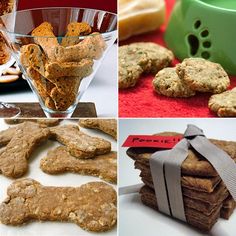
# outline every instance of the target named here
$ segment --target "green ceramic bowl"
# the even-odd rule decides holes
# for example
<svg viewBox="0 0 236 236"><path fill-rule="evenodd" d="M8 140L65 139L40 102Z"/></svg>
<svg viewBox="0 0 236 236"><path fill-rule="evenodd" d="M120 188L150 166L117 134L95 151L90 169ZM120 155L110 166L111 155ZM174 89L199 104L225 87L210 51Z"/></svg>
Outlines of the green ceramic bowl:
<svg viewBox="0 0 236 236"><path fill-rule="evenodd" d="M175 56L181 60L187 57L201 57L219 63L231 74L236 75L236 0L178 0L175 5L165 34L165 40L168 47L174 52Z"/></svg>

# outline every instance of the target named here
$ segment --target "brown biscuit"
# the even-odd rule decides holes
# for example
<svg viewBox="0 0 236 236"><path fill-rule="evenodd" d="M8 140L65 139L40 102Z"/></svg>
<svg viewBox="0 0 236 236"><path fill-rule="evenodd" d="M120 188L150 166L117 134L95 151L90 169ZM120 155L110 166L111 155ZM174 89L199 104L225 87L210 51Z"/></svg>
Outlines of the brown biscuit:
<svg viewBox="0 0 236 236"><path fill-rule="evenodd" d="M50 150L45 158L41 159L40 168L45 172L51 174L55 174L67 172L72 172L87 175L97 176L102 179L109 182L113 183L117 183L117 152L111 152L107 154L96 156L92 159L83 160L76 158L69 153L65 147L61 146L53 150Z"/></svg>
<svg viewBox="0 0 236 236"><path fill-rule="evenodd" d="M155 43L140 42L138 43L133 43L129 45L126 45L119 47L119 88L123 89L125 88L134 87L143 73L149 73L156 74L160 70L166 67L170 64L174 57L173 53L169 50Z"/></svg>
<svg viewBox="0 0 236 236"><path fill-rule="evenodd" d="M68 77L75 76L81 78L85 77L91 74L92 73L93 61L92 59L85 58L78 62L69 62L61 63L56 61L52 62L47 61L47 60L44 54L41 50L39 46L34 44L30 44L23 46L21 49L21 53L20 58L22 65L26 68L30 67L37 71L38 72L44 77L49 80L53 83L56 82L58 77Z"/></svg>
<svg viewBox="0 0 236 236"><path fill-rule="evenodd" d="M115 119L81 119L79 120L79 124L81 127L88 128L97 129L102 131L103 132L108 134L114 138L116 141L117 139L117 120Z"/></svg>
<svg viewBox="0 0 236 236"><path fill-rule="evenodd" d="M56 59L54 53L54 48L58 46L59 45L58 41L53 32L53 28L51 24L48 22L43 22L42 24L37 27L33 30L31 35L35 37L34 39L36 43L38 43L43 49L47 56L50 60L54 60Z"/></svg>
<svg viewBox="0 0 236 236"><path fill-rule="evenodd" d="M7 145L10 141L14 135L16 131L16 127L11 127L7 129L6 130L0 131L0 147L3 146Z"/></svg>
<svg viewBox="0 0 236 236"><path fill-rule="evenodd" d="M47 128L43 128L38 124L34 122L25 122L17 126L16 130L13 137L7 145L4 152L0 156L0 172L4 175L8 177L16 178L20 177L25 174L28 168L28 164L27 160L38 145L39 145L44 141L48 139L49 135L49 131Z"/></svg>
<svg viewBox="0 0 236 236"><path fill-rule="evenodd" d="M236 206L236 203L232 197L233 196L229 196L228 198L224 200L223 205L221 209L220 215L222 217L220 218L229 219L230 217L233 213Z"/></svg>
<svg viewBox="0 0 236 236"><path fill-rule="evenodd" d="M47 97L45 100L45 105L46 107L55 111L56 109L55 103L54 102L51 97Z"/></svg>
<svg viewBox="0 0 236 236"><path fill-rule="evenodd" d="M82 228L89 231L96 231L94 232L106 231L112 228L116 223L117 218L116 199L116 191L108 184L101 182L92 182L82 185L79 187L58 187L44 186L32 179L22 179L14 182L9 186L7 192L8 196L4 202L0 206L0 220L3 224L12 225L20 225L30 220L51 221L64 221L76 223Z"/></svg>
<svg viewBox="0 0 236 236"><path fill-rule="evenodd" d="M181 180L181 185L184 187L195 190L209 193L214 191L215 187L219 184L221 180L219 176L215 177L208 178L204 178L194 177L190 176L182 175ZM146 165L141 164L137 161L135 161L135 168L141 170L140 177L142 177L151 181L152 181L152 177L151 174L150 169L145 166Z"/></svg>
<svg viewBox="0 0 236 236"><path fill-rule="evenodd" d="M6 123L11 125L18 124L28 121L32 122L36 122L42 126L49 127L55 126L59 125L59 124L61 120L59 119L53 118L47 119L41 118L43 119L34 119L20 118L14 119L10 118L8 119L4 119L4 120ZM14 134L13 132L12 137Z"/></svg>
<svg viewBox="0 0 236 236"><path fill-rule="evenodd" d="M55 85L42 76L40 73L31 67L30 66L27 70L27 73L28 75L32 81L38 93L44 102L48 97L49 97L52 90L55 86Z"/></svg>
<svg viewBox="0 0 236 236"><path fill-rule="evenodd" d="M183 187L182 190L183 195L190 198L215 205L217 205L222 202L223 202L223 200L227 198L229 194L228 191L222 181L215 189L212 193L210 193L202 192L186 188L187 187ZM142 178L142 181L149 187L153 189L154 189L153 182L144 178Z"/></svg>
<svg viewBox="0 0 236 236"><path fill-rule="evenodd" d="M109 153L111 150L111 143L101 138L93 137L90 136L80 131L78 126L72 125L65 125L61 126L55 127L50 128L51 138L56 140L66 146L68 151L74 156L79 158L83 158L85 159L95 157L93 156Z"/></svg>
<svg viewBox="0 0 236 236"><path fill-rule="evenodd" d="M0 5L0 16L4 15L8 13L12 12L14 6L15 0L1 0Z"/></svg>
<svg viewBox="0 0 236 236"><path fill-rule="evenodd" d="M71 93L75 93L77 94L82 78L80 77L76 77L70 76L72 77L65 76L67 77L61 77L50 79L48 80L50 81L55 85L59 93L67 95Z"/></svg>
<svg viewBox="0 0 236 236"><path fill-rule="evenodd" d="M77 44L72 46L66 47L60 46L56 47L55 52L55 56L59 62L74 62L79 61L85 58L89 59L93 59L97 60L100 59L107 46L105 41L100 33L94 33L87 36L86 36L84 40Z"/></svg>
<svg viewBox="0 0 236 236"><path fill-rule="evenodd" d="M65 47L70 46L72 46L80 42L80 38L75 36L78 36L87 35L91 33L92 29L91 29L90 25L85 22L71 22L67 27L67 32L65 36L62 40L61 45Z"/></svg>
<svg viewBox="0 0 236 236"><path fill-rule="evenodd" d="M209 231L213 226L219 217L220 213L220 210L222 205L220 205L210 214L212 215L207 216L196 210L188 207L185 207L185 211L186 219L189 224L194 226L201 230L205 231ZM157 202L154 191L146 186L143 186L140 191L141 195L141 199L144 204L149 206L157 210L158 210Z"/></svg>
<svg viewBox="0 0 236 236"><path fill-rule="evenodd" d="M45 77L45 65L47 60L45 55L41 50L39 46L35 44L29 44L21 47L20 54L20 60L22 64L25 68L31 67L32 68L38 72L43 76Z"/></svg>
<svg viewBox="0 0 236 236"><path fill-rule="evenodd" d="M187 157L183 163L182 164L181 168L182 174L186 175L197 176L211 177L212 176L218 176L218 174L211 164L204 158L194 151L190 149ZM127 151L127 155L133 159L138 160L144 164L148 166L149 166L149 159L153 153L162 149L154 148L129 148ZM236 160L236 142L219 140L209 139L211 142L226 152L230 155L232 159ZM155 135L163 135L170 136L177 135L177 133L171 132L163 132Z"/></svg>
<svg viewBox="0 0 236 236"><path fill-rule="evenodd" d="M68 77L75 76L81 78L83 78L90 75L92 73L93 69L93 60L87 58L82 60L78 62L66 62L62 63L58 62L50 62L45 65L45 77L51 81L52 83L56 77Z"/></svg>
<svg viewBox="0 0 236 236"><path fill-rule="evenodd" d="M200 201L183 196L184 208L186 209L187 207L190 211L192 209L205 216L211 216L213 212L221 206L222 206L222 202L216 203L218 204L213 204ZM149 200L153 202L157 199L156 198L154 190L145 185L145 187L142 187L140 191L140 193L144 198Z"/></svg>
<svg viewBox="0 0 236 236"><path fill-rule="evenodd" d="M2 65L8 62L10 58L10 53L8 49L4 39L0 31L0 65Z"/></svg>
<svg viewBox="0 0 236 236"><path fill-rule="evenodd" d="M214 63L201 58L186 58L182 63L177 65L176 67L176 71L180 78L184 80L184 81L188 86L188 87L194 91L205 92L217 93L221 93L223 92L229 87L230 83L229 77L220 64Z"/></svg>
<svg viewBox="0 0 236 236"><path fill-rule="evenodd" d="M169 97L182 97L180 98L193 96L197 93L196 92L190 89L185 83L182 79L180 79L176 72L175 68L171 67L167 67L158 72L152 82L155 91L159 94Z"/></svg>
<svg viewBox="0 0 236 236"><path fill-rule="evenodd" d="M60 93L57 88L53 88L50 94L50 96L53 101L55 105L56 110L63 111L67 110L68 108L76 102L76 98L77 94L76 93L72 93L64 94Z"/></svg>
<svg viewBox="0 0 236 236"><path fill-rule="evenodd" d="M220 117L235 117L236 115L236 88L233 89L220 94L212 95L210 98L208 103L208 107Z"/></svg>

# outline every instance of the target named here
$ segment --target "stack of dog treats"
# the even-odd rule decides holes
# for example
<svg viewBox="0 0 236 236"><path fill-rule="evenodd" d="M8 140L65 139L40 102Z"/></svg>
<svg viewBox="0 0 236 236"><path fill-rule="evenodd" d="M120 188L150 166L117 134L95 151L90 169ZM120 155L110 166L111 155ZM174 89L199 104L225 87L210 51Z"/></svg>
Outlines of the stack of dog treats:
<svg viewBox="0 0 236 236"><path fill-rule="evenodd" d="M188 156L182 164L181 168L182 176L181 181L184 205L187 223L203 231L210 231L220 216L221 218L229 219L235 208L235 202L230 195L223 182L218 174L209 162L193 150L190 149ZM150 168L149 159L154 152L161 150L157 148L129 148L127 151L127 155L135 161L135 168L141 170L140 176L144 184L140 191L141 199L144 204L158 210L158 198L155 194L153 182ZM214 144L229 154L232 158L236 160L236 142L223 141L217 140L209 140ZM166 136L178 134L170 132L165 132L157 135L162 135Z"/></svg>
<svg viewBox="0 0 236 236"><path fill-rule="evenodd" d="M75 104L81 80L91 74L93 70L93 60L98 60L102 55L106 47L106 44L100 33L91 33L92 31L91 27L85 22L80 23L74 22L70 23L67 27L67 32L60 44L57 38L54 34L52 25L48 22L44 22L32 31L32 35L34 38L34 42L21 47L21 62L33 83L34 86L45 105L47 107L53 110L64 111L68 109L71 105ZM82 40L74 36L86 36L85 39Z"/></svg>

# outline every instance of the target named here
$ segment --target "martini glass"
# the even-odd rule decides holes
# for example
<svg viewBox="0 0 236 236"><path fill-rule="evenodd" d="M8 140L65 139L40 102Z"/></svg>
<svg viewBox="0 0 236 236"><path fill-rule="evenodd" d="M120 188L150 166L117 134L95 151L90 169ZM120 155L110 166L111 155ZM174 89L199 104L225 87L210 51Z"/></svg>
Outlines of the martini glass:
<svg viewBox="0 0 236 236"><path fill-rule="evenodd" d="M0 29L7 42L7 44L17 62L32 90L37 97L44 112L47 117L71 117L79 101L93 79L106 54L117 38L117 18L116 14L94 9L70 8L40 8L14 12L3 16L1 16L0 25ZM85 34L73 35L73 27L69 29L70 25L77 27L76 23L82 22L87 23L91 28L91 32ZM50 24L54 31L48 33L48 28L41 34L34 34L34 29L43 24Z"/></svg>

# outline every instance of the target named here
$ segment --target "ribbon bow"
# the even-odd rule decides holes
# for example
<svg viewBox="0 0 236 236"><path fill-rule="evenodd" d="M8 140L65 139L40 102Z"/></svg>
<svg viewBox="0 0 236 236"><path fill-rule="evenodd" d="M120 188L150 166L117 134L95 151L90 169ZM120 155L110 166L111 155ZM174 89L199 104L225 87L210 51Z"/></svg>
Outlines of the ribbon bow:
<svg viewBox="0 0 236 236"><path fill-rule="evenodd" d="M164 213L170 215L183 221L186 221L183 199L181 184L181 168L182 162L188 157L188 150L190 146L210 162L217 172L235 201L236 201L236 164L232 158L225 152L210 142L205 136L202 130L193 125L188 125L188 126L184 134L184 138L170 150L158 151L153 154L150 159L150 167L154 185L155 193L157 197L159 210Z"/></svg>

